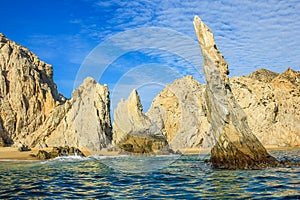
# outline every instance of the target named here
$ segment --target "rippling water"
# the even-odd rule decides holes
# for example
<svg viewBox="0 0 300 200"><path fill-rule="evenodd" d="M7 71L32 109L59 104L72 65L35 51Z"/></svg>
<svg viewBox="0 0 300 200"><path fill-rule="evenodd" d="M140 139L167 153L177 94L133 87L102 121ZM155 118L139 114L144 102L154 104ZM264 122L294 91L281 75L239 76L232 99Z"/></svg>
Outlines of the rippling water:
<svg viewBox="0 0 300 200"><path fill-rule="evenodd" d="M215 170L211 168L203 162L209 155L184 155L182 156L133 157L128 156L112 157L91 157L82 159L77 157L62 158L58 158L51 161L41 162L0 161L0 198L72 198L104 198L108 199L141 198L158 199L167 198L176 199L180 198L185 199L191 198L214 199L242 198L259 199L263 198L276 199L276 198L283 199L287 198L294 199L300 199L300 167L288 167L274 168L259 170L239 170L235 171L225 170ZM280 159L285 155L289 158L300 160L300 149L296 149L285 151L270 151L273 155Z"/></svg>

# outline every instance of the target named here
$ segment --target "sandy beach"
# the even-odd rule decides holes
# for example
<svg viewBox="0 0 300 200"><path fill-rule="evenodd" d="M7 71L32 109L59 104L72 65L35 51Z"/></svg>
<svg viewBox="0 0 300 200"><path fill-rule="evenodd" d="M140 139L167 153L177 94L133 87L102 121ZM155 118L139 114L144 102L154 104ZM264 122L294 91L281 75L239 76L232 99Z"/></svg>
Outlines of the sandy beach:
<svg viewBox="0 0 300 200"><path fill-rule="evenodd" d="M18 152L18 148L12 147L0 147L0 161L3 160L38 160L35 156L32 156L37 154L40 149L34 148L30 151L21 152L19 150ZM210 150L208 149L191 148L187 149L180 149L181 154L206 154L210 152ZM102 151L97 152L93 152L83 151L83 152L86 156L95 155L111 156L115 156L120 155L119 152L113 151L108 151L104 150ZM266 146L267 151L268 150L282 150L298 148L300 147L284 147L270 146ZM49 152L53 149L51 148L45 148L41 150L44 150Z"/></svg>

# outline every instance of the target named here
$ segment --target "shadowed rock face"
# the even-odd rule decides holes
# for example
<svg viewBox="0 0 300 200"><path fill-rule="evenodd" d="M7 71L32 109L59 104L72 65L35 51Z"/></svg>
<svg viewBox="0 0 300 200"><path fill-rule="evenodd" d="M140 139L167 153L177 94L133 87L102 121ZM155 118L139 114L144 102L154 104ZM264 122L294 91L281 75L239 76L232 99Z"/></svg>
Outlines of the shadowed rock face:
<svg viewBox="0 0 300 200"><path fill-rule="evenodd" d="M229 73L228 66L224 58L218 50L214 40L213 34L207 26L202 22L200 18L196 16L194 20L194 25L204 60L203 68L207 84L206 87L205 93L208 112L207 116L211 126L210 131L213 135L216 142L211 151L211 158L210 160L213 166L217 168L236 169L252 169L278 165L278 161L268 154L266 150L250 129L247 122L246 115L238 104L233 95L228 75Z"/></svg>
<svg viewBox="0 0 300 200"><path fill-rule="evenodd" d="M124 151L132 153L159 153L159 151L163 151L167 150L167 142L164 136L160 130L147 116L143 114L143 110L139 95L136 90L133 90L127 100L122 99L115 110L114 114L113 133L113 143Z"/></svg>

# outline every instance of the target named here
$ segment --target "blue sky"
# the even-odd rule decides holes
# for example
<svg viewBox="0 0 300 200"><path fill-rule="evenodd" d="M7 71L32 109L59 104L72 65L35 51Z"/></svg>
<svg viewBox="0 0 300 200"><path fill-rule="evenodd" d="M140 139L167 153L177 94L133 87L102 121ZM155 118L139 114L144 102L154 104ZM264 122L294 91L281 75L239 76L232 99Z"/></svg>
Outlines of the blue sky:
<svg viewBox="0 0 300 200"><path fill-rule="evenodd" d="M230 1L196 0L138 0L134 1L106 0L15 0L6 1L2 0L0 16L1 20L0 31L9 38L28 48L39 56L43 60L54 66L54 78L60 92L69 98L73 90L85 75L93 76L102 84L107 83L111 91L113 109L121 97L126 98L132 88L137 88L140 93L145 109L149 107L152 98L164 87L176 78L191 74L200 82L204 82L200 67L202 63L200 48L192 46L197 43L192 21L194 15L198 15L213 31L218 47L228 63L232 75L246 75L261 67L280 73L289 67L300 71L300 0L267 0L263 1L255 0L234 0ZM115 58L101 68L87 69L85 64L91 55L100 62L105 60L104 55L109 57L112 53ZM127 50L116 56L119 47ZM107 46L102 46L106 42Z"/></svg>

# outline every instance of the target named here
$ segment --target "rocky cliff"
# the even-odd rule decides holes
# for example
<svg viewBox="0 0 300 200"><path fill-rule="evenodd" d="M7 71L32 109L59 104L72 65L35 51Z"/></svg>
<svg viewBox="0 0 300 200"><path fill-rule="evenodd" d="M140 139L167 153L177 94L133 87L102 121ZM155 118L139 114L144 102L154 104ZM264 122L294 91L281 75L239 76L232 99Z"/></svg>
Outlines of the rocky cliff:
<svg viewBox="0 0 300 200"><path fill-rule="evenodd" d="M73 92L72 98L62 105L56 107L49 115L41 127L29 137L27 142L33 147L53 147L61 145L62 146L71 146L89 151L98 151L108 146L111 142L112 136L111 132L110 107L109 91L107 87L99 84L92 78L87 78L80 87Z"/></svg>
<svg viewBox="0 0 300 200"><path fill-rule="evenodd" d="M213 136L216 142L211 151L211 156L210 160L213 166L217 168L236 169L260 168L270 166L275 166L279 164L279 162L269 154L257 138L252 132L248 125L247 119L246 115L235 99L231 88L231 84L228 76L229 72L227 63L217 48L213 35L209 28L202 22L200 18L196 16L194 19L194 26L204 60L203 69L206 80L205 98L208 112L207 113L208 119L210 123L210 132Z"/></svg>
<svg viewBox="0 0 300 200"><path fill-rule="evenodd" d="M160 93L157 96L153 101L150 108L146 114L150 118L152 122L156 123L165 136L170 146L174 150L179 150L184 151L185 148L211 147L211 137L208 136L209 124L206 116L207 112L204 94L205 86L195 81L190 75L177 80L173 83L169 85Z"/></svg>
<svg viewBox="0 0 300 200"><path fill-rule="evenodd" d="M292 69L288 69L281 74L274 73L264 69L260 69L246 77L235 77L231 79L231 86L235 98L247 115L249 125L253 132L264 145L284 147L291 147L300 146L300 76L300 72L293 71Z"/></svg>
<svg viewBox="0 0 300 200"><path fill-rule="evenodd" d="M242 76L230 78L231 88L234 95L238 103L245 112L247 116L247 120L250 128L264 146L277 147L295 147L300 146L300 103L299 88L300 72L289 69L280 74L264 69L260 69L247 76ZM176 80L155 97L146 115L161 129L172 149L200 148L211 148L213 143L213 136L208 134L210 125L207 118L207 108L204 97L205 85L202 85L191 77L187 77Z"/></svg>
<svg viewBox="0 0 300 200"><path fill-rule="evenodd" d="M42 61L35 55L27 49L6 38L3 34L0 33L0 144L1 146L13 144L23 140L30 134L38 129L54 107L65 100L58 94L56 86L53 80L53 73L52 66Z"/></svg>
<svg viewBox="0 0 300 200"><path fill-rule="evenodd" d="M136 90L133 90L129 96L127 100L122 99L115 110L114 114L113 131L113 143L124 151L134 153L158 153L167 150L167 142L164 136L160 130L147 116L143 114L143 108L140 101L140 98Z"/></svg>

